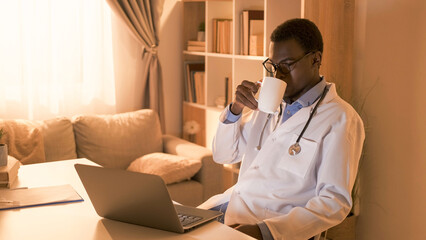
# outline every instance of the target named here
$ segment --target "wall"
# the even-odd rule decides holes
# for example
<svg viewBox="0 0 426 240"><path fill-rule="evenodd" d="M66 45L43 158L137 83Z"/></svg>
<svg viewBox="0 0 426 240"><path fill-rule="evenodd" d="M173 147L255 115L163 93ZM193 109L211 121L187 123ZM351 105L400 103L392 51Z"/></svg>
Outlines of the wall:
<svg viewBox="0 0 426 240"><path fill-rule="evenodd" d="M354 28L354 10L355 0L329 0L325 1L311 0L305 0L304 13L304 17L314 22L318 27L322 33L324 44L324 48L320 70L320 74L324 75L327 81L335 83L338 88L338 92L343 99L347 100L351 99L351 95L353 72L353 50Z"/></svg>
<svg viewBox="0 0 426 240"><path fill-rule="evenodd" d="M165 97L166 133L177 136L181 136L182 114L182 90L183 81L182 48L182 33L183 29L182 2L175 0L165 0L163 12L160 21L159 37L160 41L158 52L160 61L162 68L164 99Z"/></svg>
<svg viewBox="0 0 426 240"><path fill-rule="evenodd" d="M112 27L113 47L114 73L116 88L116 110L118 113L141 109L143 96L142 95L142 85L140 80L142 77L142 50L141 46L135 38L131 34L124 22L123 22L112 12Z"/></svg>
<svg viewBox="0 0 426 240"><path fill-rule="evenodd" d="M166 133L179 136L181 132L182 91L181 87L182 75L181 57L182 49L181 38L182 40L182 15L181 2L177 0L165 0L163 11L160 21L159 37L160 41L158 51L160 62L162 69L166 122ZM113 34L114 68L116 83L116 108L118 112L133 111L142 108L142 87L141 83L143 64L141 60L142 53L142 49L140 45L127 28L128 27L113 14L112 20Z"/></svg>
<svg viewBox="0 0 426 240"><path fill-rule="evenodd" d="M357 227L357 239L426 239L425 217L426 213L426 93L426 69L426 0L377 0L373 1L357 0L355 19L355 59L353 96L367 99L364 110L366 130L365 157L360 167L361 187L361 211Z"/></svg>

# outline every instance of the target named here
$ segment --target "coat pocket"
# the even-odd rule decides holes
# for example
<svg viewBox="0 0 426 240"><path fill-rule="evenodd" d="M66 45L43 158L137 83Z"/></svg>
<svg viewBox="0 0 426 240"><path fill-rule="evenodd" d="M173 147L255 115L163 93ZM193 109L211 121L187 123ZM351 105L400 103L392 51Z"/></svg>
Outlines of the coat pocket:
<svg viewBox="0 0 426 240"><path fill-rule="evenodd" d="M317 142L303 138L300 139L299 144L302 150L298 154L294 155L290 155L289 151L288 151L291 145L295 144L298 136L293 134L292 140L285 147L285 153L278 165L278 168L283 169L287 171L297 175L300 177L304 178L314 157L315 157L317 149Z"/></svg>

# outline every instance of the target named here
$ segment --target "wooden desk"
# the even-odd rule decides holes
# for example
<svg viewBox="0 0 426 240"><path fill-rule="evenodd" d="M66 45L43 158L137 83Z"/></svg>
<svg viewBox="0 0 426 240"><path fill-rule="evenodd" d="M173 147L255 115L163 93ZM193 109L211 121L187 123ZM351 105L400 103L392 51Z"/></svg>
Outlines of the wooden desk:
<svg viewBox="0 0 426 240"><path fill-rule="evenodd" d="M184 234L180 234L134 225L101 218L96 213L84 188L74 168L74 163L97 165L86 159L77 159L71 160L21 166L15 187L37 187L70 184L81 196L84 200L83 202L71 203L0 211L0 239L12 240L17 239L95 239L103 240L114 239L185 239L191 240L198 239L208 240L225 239L233 240L236 239L254 239L216 221L211 222Z"/></svg>

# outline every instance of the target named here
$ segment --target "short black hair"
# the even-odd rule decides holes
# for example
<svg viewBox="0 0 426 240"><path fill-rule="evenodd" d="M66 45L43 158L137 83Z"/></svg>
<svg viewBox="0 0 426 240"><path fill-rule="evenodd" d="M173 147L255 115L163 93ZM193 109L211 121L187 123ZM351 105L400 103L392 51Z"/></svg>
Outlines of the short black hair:
<svg viewBox="0 0 426 240"><path fill-rule="evenodd" d="M270 39L273 42L279 42L294 39L304 48L305 52L318 51L323 52L323 41L322 36L318 28L314 23L307 19L296 18L288 20L277 27L275 29L272 33Z"/></svg>

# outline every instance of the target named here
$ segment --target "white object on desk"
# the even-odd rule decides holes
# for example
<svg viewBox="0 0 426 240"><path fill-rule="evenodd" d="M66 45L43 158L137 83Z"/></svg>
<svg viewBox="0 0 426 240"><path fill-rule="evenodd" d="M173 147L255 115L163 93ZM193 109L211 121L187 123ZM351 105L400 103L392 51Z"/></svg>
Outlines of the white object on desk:
<svg viewBox="0 0 426 240"><path fill-rule="evenodd" d="M17 209L15 208L34 207L44 205L77 202L83 200L70 185L61 185L59 186L55 186L32 188L29 189L25 187L12 189L0 189L0 210Z"/></svg>

